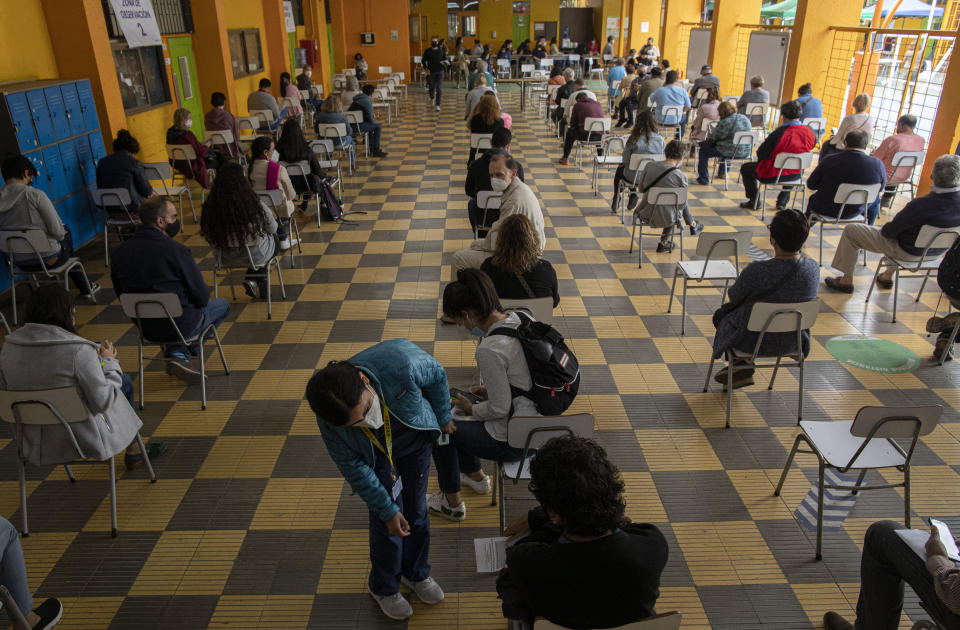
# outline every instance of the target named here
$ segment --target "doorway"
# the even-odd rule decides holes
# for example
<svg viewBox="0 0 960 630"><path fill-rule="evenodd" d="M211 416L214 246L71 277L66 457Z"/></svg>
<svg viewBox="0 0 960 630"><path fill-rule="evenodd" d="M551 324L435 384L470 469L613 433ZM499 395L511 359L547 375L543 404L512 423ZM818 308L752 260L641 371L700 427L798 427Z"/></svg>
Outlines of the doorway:
<svg viewBox="0 0 960 630"><path fill-rule="evenodd" d="M190 36L169 38L167 42L173 71L174 85L178 106L189 110L192 114L193 124L192 131L201 140L205 139L203 104L202 98L198 86L194 54L192 48L192 42Z"/></svg>
<svg viewBox="0 0 960 630"><path fill-rule="evenodd" d="M530 38L530 18L529 14L515 13L513 16L513 30L512 37L515 47L519 46L524 41Z"/></svg>

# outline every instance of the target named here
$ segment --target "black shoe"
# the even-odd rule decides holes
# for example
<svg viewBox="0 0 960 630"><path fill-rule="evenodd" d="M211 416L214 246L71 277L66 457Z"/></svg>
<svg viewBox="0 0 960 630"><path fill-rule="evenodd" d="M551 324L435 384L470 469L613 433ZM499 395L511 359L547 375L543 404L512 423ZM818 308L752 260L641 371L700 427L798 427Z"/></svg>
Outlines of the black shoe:
<svg viewBox="0 0 960 630"><path fill-rule="evenodd" d="M243 281L243 286L245 291L247 295L253 299L259 299L260 297L259 286L257 281L248 279Z"/></svg>
<svg viewBox="0 0 960 630"><path fill-rule="evenodd" d="M672 252L673 244L672 240L668 243L659 242L656 251L657 253Z"/></svg>
<svg viewBox="0 0 960 630"><path fill-rule="evenodd" d="M740 202L739 207L750 210L756 210L756 202L751 200L746 201L741 203Z"/></svg>
<svg viewBox="0 0 960 630"><path fill-rule="evenodd" d="M47 630L56 626L61 619L63 611L62 603L57 598L49 598L33 611L40 619L36 624L32 626L32 630Z"/></svg>
<svg viewBox="0 0 960 630"><path fill-rule="evenodd" d="M824 616L823 623L825 630L853 630L854 626L834 611L829 611Z"/></svg>
<svg viewBox="0 0 960 630"><path fill-rule="evenodd" d="M387 157L388 153L378 149L378 150L373 151L372 150L371 155L378 158L383 158Z"/></svg>
<svg viewBox="0 0 960 630"><path fill-rule="evenodd" d="M186 359L176 358L167 359L166 374L174 376L190 384L197 385L201 383L202 377L200 371L192 368Z"/></svg>
<svg viewBox="0 0 960 630"><path fill-rule="evenodd" d="M80 298L92 299L96 292L101 289L101 285L96 282L90 282L89 291L80 294Z"/></svg>
<svg viewBox="0 0 960 630"><path fill-rule="evenodd" d="M689 227L689 229L691 236L696 236L702 232L703 232L704 228L703 224L697 223L697 224Z"/></svg>
<svg viewBox="0 0 960 630"><path fill-rule="evenodd" d="M852 294L854 292L854 288L852 284L850 285L840 284L840 278L832 277L828 277L824 279L824 284L829 288L835 291L848 294Z"/></svg>

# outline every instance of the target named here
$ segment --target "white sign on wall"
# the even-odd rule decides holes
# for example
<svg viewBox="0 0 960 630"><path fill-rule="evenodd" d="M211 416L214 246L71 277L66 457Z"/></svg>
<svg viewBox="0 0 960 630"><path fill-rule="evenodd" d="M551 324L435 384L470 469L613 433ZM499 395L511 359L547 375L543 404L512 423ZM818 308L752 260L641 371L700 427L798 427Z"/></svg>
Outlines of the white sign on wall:
<svg viewBox="0 0 960 630"><path fill-rule="evenodd" d="M296 25L293 12L292 1L286 0L283 2L286 31L288 33L296 32Z"/></svg>
<svg viewBox="0 0 960 630"><path fill-rule="evenodd" d="M151 0L110 0L118 23L130 48L161 45L162 41Z"/></svg>

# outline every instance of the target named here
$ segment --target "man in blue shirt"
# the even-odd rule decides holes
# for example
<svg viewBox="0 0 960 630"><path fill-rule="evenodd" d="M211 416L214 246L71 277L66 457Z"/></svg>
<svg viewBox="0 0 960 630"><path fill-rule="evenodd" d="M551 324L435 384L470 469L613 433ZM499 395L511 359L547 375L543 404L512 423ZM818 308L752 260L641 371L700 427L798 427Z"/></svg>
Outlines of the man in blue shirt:
<svg viewBox="0 0 960 630"><path fill-rule="evenodd" d="M687 120L687 113L691 108L691 102L688 94L678 83L678 72L671 70L666 73L664 85L653 92L649 99L654 103L654 111L657 122L661 125L671 126L679 124L680 133L679 138L683 137ZM682 106L682 115L673 114L665 115L661 112L664 106Z"/></svg>
<svg viewBox="0 0 960 630"><path fill-rule="evenodd" d="M617 58L613 67L608 71L606 80L608 87L608 104L611 111L613 110L613 103L616 96L619 92L619 86L622 79L626 76L626 72L623 58Z"/></svg>
<svg viewBox="0 0 960 630"><path fill-rule="evenodd" d="M812 87L811 83L806 83L798 88L798 96L796 102L800 103L802 108L802 112L801 121L812 118L823 118L823 105L821 100L812 96ZM822 128L814 132L818 140L825 130Z"/></svg>

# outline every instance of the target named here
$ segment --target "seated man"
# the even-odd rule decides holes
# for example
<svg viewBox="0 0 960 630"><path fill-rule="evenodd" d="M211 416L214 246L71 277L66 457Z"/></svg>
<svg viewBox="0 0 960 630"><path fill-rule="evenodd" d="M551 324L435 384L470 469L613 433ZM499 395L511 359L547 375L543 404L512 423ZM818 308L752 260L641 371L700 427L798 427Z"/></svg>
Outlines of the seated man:
<svg viewBox="0 0 960 630"><path fill-rule="evenodd" d="M638 105L638 111L643 112L650 109L649 100L652 94L664 85L663 72L659 65L651 69L649 77L642 81L640 87L639 91L636 97Z"/></svg>
<svg viewBox="0 0 960 630"><path fill-rule="evenodd" d="M882 161L886 168L887 187L882 198L883 205L889 207L892 203L896 188L896 184L906 182L911 176L914 170L908 166L893 167L892 162L897 152L910 152L923 151L925 147L925 140L914 132L918 121L915 115L905 114L898 119L895 134L884 139L871 155Z"/></svg>
<svg viewBox="0 0 960 630"><path fill-rule="evenodd" d="M758 208L758 181L766 183L775 182L778 176L778 170L774 166L776 156L781 153L806 153L812 150L815 140L813 132L801 122L802 108L796 101L787 101L781 107L781 125L767 136L757 149L757 161L742 164L740 171L746 196L748 200L740 204L741 208L754 210ZM799 181L802 177L802 169L783 169L780 175L780 182L790 182ZM790 196L790 191L781 191L778 195L776 204L777 210L785 208Z"/></svg>
<svg viewBox="0 0 960 630"><path fill-rule="evenodd" d="M586 118L604 118L603 108L601 104L587 95L586 91L582 91L576 94L576 102L572 110L569 125L564 138L563 156L559 161L559 165L569 165L569 156L576 140L587 141L599 141L603 135L603 131L591 131L586 128Z"/></svg>
<svg viewBox="0 0 960 630"><path fill-rule="evenodd" d="M234 141L228 148L223 145L214 145L214 147L221 151L221 155L224 159L236 157L244 154L238 143L240 135L237 120L230 112L225 109L226 97L222 92L214 92L211 96L212 109L206 113L204 120L205 128L208 132L218 130L231 131Z"/></svg>
<svg viewBox="0 0 960 630"><path fill-rule="evenodd" d="M469 198L468 205L468 216L473 229L484 220L484 211L477 207L477 194L482 191L493 191L489 169L490 159L493 154L500 152L510 153L512 134L510 130L503 128L498 128L492 135L491 144L492 150L481 153L469 166L464 186L465 192ZM500 217L500 209L491 209L486 211L486 225L490 225ZM517 162L517 177L524 182L523 165Z"/></svg>
<svg viewBox="0 0 960 630"><path fill-rule="evenodd" d="M696 100L695 104L699 105L699 99L697 99L698 91L702 89L708 90L712 87L720 88L720 79L712 73L712 68L709 64L701 67L700 75L693 82L690 92L691 99Z"/></svg>
<svg viewBox="0 0 960 630"><path fill-rule="evenodd" d="M634 523L625 515L624 482L602 447L592 440L570 436L552 438L537 453L530 466L531 476L530 488L540 505L509 526L505 533L514 537L525 533L529 534L507 549L506 565L496 579L504 617L532 623L536 616L568 628L604 628L624 625L655 615L655 604L659 594L660 577L670 552L666 540L656 525Z"/></svg>
<svg viewBox="0 0 960 630"><path fill-rule="evenodd" d="M561 136L565 136L567 127L569 124L573 109L577 102L577 96L582 93L586 95L588 99L596 100L596 96L594 92L586 86L585 82L582 78L578 78L574 81L573 90L565 102L563 109L563 116L560 121L560 128Z"/></svg>
<svg viewBox="0 0 960 630"><path fill-rule="evenodd" d="M763 76L755 76L750 79L751 89L744 92L738 101L738 113L747 114L747 104L754 103L770 103L770 97L769 92L763 88L764 80ZM750 115L751 123L754 127L763 125L763 117L759 115L754 114Z"/></svg>
<svg viewBox="0 0 960 630"><path fill-rule="evenodd" d="M484 238L473 241L467 249L458 251L453 255L452 275L455 280L458 269L473 268L479 269L485 259L493 253L496 236L500 221L513 214L523 214L531 221L539 236L539 244L542 251L545 246L544 223L542 211L536 195L518 176L519 165L512 156L502 152L492 154L489 159L489 172L492 190L501 192L500 219L493 224Z"/></svg>
<svg viewBox="0 0 960 630"><path fill-rule="evenodd" d="M843 274L838 278L829 277L824 280L827 287L843 293L853 293L853 276L860 250L875 252L906 261L917 261L924 252L915 243L921 228L925 225L946 228L960 226L960 156L949 154L936 159L931 175L933 185L929 194L911 201L887 223L881 229L861 224L853 224L845 226L831 265ZM877 279L877 284L886 289L892 286L893 268L887 268ZM939 255L943 250L931 250L929 255Z"/></svg>
<svg viewBox="0 0 960 630"><path fill-rule="evenodd" d="M363 112L363 121L358 126L361 132L369 133L370 143L370 154L375 157L387 157L387 153L382 151L381 146L381 125L375 120L373 104L371 98L375 90L374 86L370 84L365 84L360 93L354 96L352 104L349 106L349 110L354 111L358 110Z"/></svg>
<svg viewBox="0 0 960 630"><path fill-rule="evenodd" d="M687 149L686 145L677 140L671 140L664 149L665 161L648 163L638 178L638 187L645 193L634 211L635 216L654 228L663 228L657 252L672 251L673 245L672 235L678 216L682 215L684 221L689 227L691 235L695 236L703 231L703 226L694 220L686 202L680 207L674 204L652 204L647 201L648 190L655 187L670 188L688 188L688 179L681 169L681 163Z"/></svg>
<svg viewBox="0 0 960 630"><path fill-rule="evenodd" d="M814 192L809 197L806 213L808 218L814 213L826 217L837 217L842 205L833 201L840 184L848 184L867 185L880 184L882 188L886 181L886 175L883 163L875 157L868 156L865 151L870 137L863 131L852 131L846 137L846 149L827 157L820 161L807 180L807 187ZM864 205L849 205L844 206L842 219L848 219L864 214ZM879 212L879 196L866 208L867 223L873 224Z"/></svg>
<svg viewBox="0 0 960 630"><path fill-rule="evenodd" d="M274 119L269 125L269 130L276 130L282 123L288 114L288 108L285 107L281 110L275 97L270 93L271 81L267 78L262 78L259 82L258 91L252 93L248 96L247 103L247 109L251 112L255 110L271 110ZM261 128L267 129L264 123L261 123Z"/></svg>
<svg viewBox="0 0 960 630"><path fill-rule="evenodd" d="M471 114L473 110L479 102L482 96L488 92L495 92L492 88L487 85L487 81L485 75L478 75L476 79L476 85L465 95L465 113L464 120L469 120Z"/></svg>
<svg viewBox="0 0 960 630"><path fill-rule="evenodd" d="M299 90L308 92L306 102L312 104L315 110L319 109L322 103L322 99L316 98L314 96L312 81L312 69L309 65L305 65L302 70L301 74L297 75L296 79L297 87Z"/></svg>
<svg viewBox="0 0 960 630"><path fill-rule="evenodd" d="M893 630L899 627L904 598L904 582L908 583L933 617L944 628L960 628L960 570L949 558L936 528L932 526L930 537L926 545L926 560L922 559L895 532L904 526L890 521L880 521L872 524L865 534L860 572L861 584L856 611L855 625L848 622L832 610L824 615L824 630Z"/></svg>
<svg viewBox="0 0 960 630"><path fill-rule="evenodd" d="M570 97L578 88L576 87L575 72L572 66L564 69L562 75L565 81L554 93L552 103L559 105L562 100L569 101ZM552 118L554 122L558 122L562 120L566 110L559 107L552 112Z"/></svg>
<svg viewBox="0 0 960 630"><path fill-rule="evenodd" d="M227 317L230 303L224 298L210 299L210 289L205 283L189 247L174 240L180 228L176 207L165 197L153 197L143 203L139 211L141 224L134 235L115 250L111 258L111 276L117 297L125 293L175 293L179 298L184 313L174 321L185 338L189 338L211 323L218 327ZM179 343L176 333L167 320L151 319L142 321L143 335L152 341L170 341L165 345L166 371L190 383L200 383L199 365L195 368L190 365L189 357L198 355L198 348L185 346Z"/></svg>
<svg viewBox="0 0 960 630"><path fill-rule="evenodd" d="M687 113L691 108L691 103L688 93L680 86L677 71L666 71L664 85L651 94L649 100L654 104L654 114L659 125L664 126L679 125L679 139L683 139L687 118ZM680 115L673 114L665 115L662 110L666 106L680 106L682 111Z"/></svg>
<svg viewBox="0 0 960 630"><path fill-rule="evenodd" d="M46 194L40 189L33 187L31 183L38 173L31 161L23 155L14 155L3 160L0 170L4 183L0 191L0 231L24 228L41 230L45 233L47 247L38 252L46 266L56 266L73 256L73 245L71 233L62 222L56 209ZM88 284L88 280L78 267L69 272L70 279L80 291L82 297L90 298L101 286L94 282ZM23 269L40 271L42 267L32 253L21 257L17 255L17 266ZM0 243L0 249L6 250L7 243Z"/></svg>

